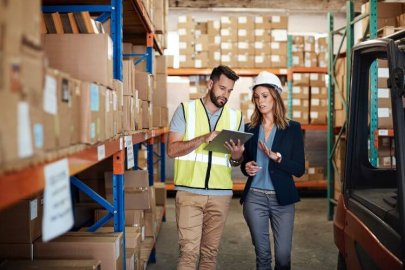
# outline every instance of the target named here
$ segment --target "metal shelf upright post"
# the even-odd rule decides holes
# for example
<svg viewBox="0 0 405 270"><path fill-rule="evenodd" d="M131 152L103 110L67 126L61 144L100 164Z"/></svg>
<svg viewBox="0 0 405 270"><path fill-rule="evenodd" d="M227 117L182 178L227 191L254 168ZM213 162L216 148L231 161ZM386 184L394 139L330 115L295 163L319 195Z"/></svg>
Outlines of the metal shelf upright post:
<svg viewBox="0 0 405 270"><path fill-rule="evenodd" d="M336 165L333 159L336 148L343 134L346 131L349 111L351 72L351 60L352 48L354 44L354 24L364 18L369 17L370 31L370 38L376 37L377 0L370 0L370 12L354 18L354 14L353 1L351 0L346 2L346 26L340 28L335 30L334 28L333 13L328 13L329 34L328 41L329 56L328 61L328 134L328 162L327 167L328 189L327 197L328 201L328 220L333 220L334 208L336 202L333 198L334 192L334 180ZM376 64L373 64L370 74L371 86L371 114L370 137L370 141L374 142L374 132L377 127L377 73ZM346 75L345 85L346 91L346 101L343 97L342 89L339 89L337 81L335 77L335 66L343 44L346 39L346 65L345 69ZM335 134L334 121L334 113L335 93L342 103L344 107L346 115L346 119L337 136L336 141L334 138ZM335 58L334 54L334 36L342 33L342 39ZM373 161L377 154L373 152L374 144L370 142L370 147L371 155L370 162L374 165ZM334 89L338 90L336 93Z"/></svg>
<svg viewBox="0 0 405 270"><path fill-rule="evenodd" d="M292 111L293 102L292 101L292 94L293 88L292 79L292 75L289 71L287 76L288 92L288 116L291 120L293 116ZM288 52L287 61L287 68L290 70L293 66L292 47L292 35L288 35L288 49L287 54Z"/></svg>
<svg viewBox="0 0 405 270"><path fill-rule="evenodd" d="M376 167L377 163L378 151L374 144L375 138L375 132L378 128L378 72L377 61L374 61L370 68L370 103L370 144L369 142L370 148L370 163ZM377 4L376 0L370 0L370 4L369 29L370 39L373 39L377 37Z"/></svg>

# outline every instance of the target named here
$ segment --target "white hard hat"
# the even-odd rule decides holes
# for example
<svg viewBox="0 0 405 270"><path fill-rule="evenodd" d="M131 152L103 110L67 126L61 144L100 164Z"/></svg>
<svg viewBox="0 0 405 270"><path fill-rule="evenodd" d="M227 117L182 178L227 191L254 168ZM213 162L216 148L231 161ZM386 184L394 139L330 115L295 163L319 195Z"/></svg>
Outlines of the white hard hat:
<svg viewBox="0 0 405 270"><path fill-rule="evenodd" d="M256 86L261 85L269 85L273 87L281 94L282 90L282 87L280 79L274 74L266 71L261 71L258 75L253 81L253 83L251 87L250 88L252 91Z"/></svg>

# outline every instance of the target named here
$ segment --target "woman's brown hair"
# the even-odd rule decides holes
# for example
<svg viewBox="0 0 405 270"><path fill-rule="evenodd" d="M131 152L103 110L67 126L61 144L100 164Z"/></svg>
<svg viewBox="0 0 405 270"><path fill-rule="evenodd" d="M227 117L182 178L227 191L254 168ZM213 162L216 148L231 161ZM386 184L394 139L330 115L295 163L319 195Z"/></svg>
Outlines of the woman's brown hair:
<svg viewBox="0 0 405 270"><path fill-rule="evenodd" d="M254 112L253 113L251 117L251 121L249 124L250 127L255 127L261 124L263 120L263 117L258 108L254 98L254 92L257 87L258 86L262 86L266 87L269 91L270 94L273 98L275 102L274 105L273 110L274 118L274 122L278 129L285 129L288 125L288 118L286 118L286 109L284 105L283 101L278 91L275 90L274 87L270 85L265 84L263 85L258 85L254 87L252 97L252 101L255 106Z"/></svg>

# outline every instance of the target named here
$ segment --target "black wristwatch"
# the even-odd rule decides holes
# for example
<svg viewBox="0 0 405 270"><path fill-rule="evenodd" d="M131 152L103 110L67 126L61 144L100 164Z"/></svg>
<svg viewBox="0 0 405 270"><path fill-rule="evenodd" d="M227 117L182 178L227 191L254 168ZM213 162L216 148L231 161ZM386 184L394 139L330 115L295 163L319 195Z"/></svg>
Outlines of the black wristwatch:
<svg viewBox="0 0 405 270"><path fill-rule="evenodd" d="M230 161L231 166L234 166L235 167L240 165L243 159L243 158L238 159L240 160L236 160L232 159L232 156L229 161Z"/></svg>

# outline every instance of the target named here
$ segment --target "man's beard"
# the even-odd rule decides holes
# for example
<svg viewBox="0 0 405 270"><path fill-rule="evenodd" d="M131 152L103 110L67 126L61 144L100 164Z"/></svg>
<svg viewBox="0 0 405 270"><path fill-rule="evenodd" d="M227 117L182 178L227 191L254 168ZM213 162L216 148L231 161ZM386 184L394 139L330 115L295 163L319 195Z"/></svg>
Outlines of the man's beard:
<svg viewBox="0 0 405 270"><path fill-rule="evenodd" d="M227 103L228 99L224 97L220 97L226 100L225 101L222 105L218 100L220 98L216 96L215 95L213 91L213 89L210 89L209 91L209 95L212 102L217 108L221 108Z"/></svg>

